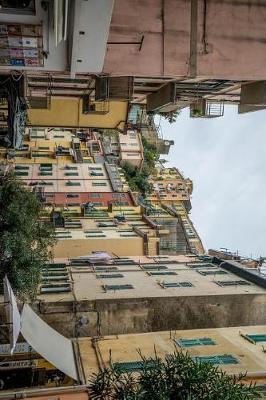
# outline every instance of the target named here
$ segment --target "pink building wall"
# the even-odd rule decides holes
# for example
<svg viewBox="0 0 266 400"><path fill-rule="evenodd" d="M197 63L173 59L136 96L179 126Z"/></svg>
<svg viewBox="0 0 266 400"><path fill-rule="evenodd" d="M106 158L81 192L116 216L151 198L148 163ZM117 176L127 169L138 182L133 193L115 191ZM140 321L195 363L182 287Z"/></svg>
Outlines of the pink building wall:
<svg viewBox="0 0 266 400"><path fill-rule="evenodd" d="M266 2L262 0L197 0L116 0L114 7L108 42L104 66L104 72L117 75L158 76L171 76L182 77L191 76L196 72L195 76L220 79L255 80L266 78ZM191 21L191 3L197 4L198 16ZM196 66L193 71L191 52L194 48L196 52ZM190 42L191 33L196 31L196 40L194 44ZM136 42L136 44L120 44L116 42ZM144 35L142 46L138 45Z"/></svg>
<svg viewBox="0 0 266 400"><path fill-rule="evenodd" d="M58 192L56 193L45 193L47 203L50 203L56 206L62 206L71 204L83 204L89 202L97 202L102 203L102 206L107 207L109 202L127 202L129 206L135 205L134 204L131 196L129 192L119 193L107 192L99 193L100 197L95 197L94 195L99 192L77 192L76 190L75 194L78 197L67 197L67 193Z"/></svg>

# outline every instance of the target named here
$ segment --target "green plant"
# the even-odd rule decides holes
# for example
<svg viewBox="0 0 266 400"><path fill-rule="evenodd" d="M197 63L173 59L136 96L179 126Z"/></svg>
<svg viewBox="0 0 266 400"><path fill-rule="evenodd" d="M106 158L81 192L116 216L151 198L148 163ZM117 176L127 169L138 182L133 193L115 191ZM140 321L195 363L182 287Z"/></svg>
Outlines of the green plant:
<svg viewBox="0 0 266 400"><path fill-rule="evenodd" d="M179 110L174 110L176 111L166 112L161 112L155 113L163 117L164 118L171 124L175 122L176 122L177 118L180 114L181 111Z"/></svg>
<svg viewBox="0 0 266 400"><path fill-rule="evenodd" d="M41 271L46 262L50 259L50 255L49 248L55 243L54 232L52 226L41 221L42 204L38 199L35 194L26 189L20 181L11 173L0 176L0 229L1 233L0 238L0 279L7 275L13 288L22 299L28 299L33 300L36 295L38 285L41 278Z"/></svg>
<svg viewBox="0 0 266 400"><path fill-rule="evenodd" d="M254 385L244 385L242 381L244 377L243 375L235 376L230 376L220 370L219 368L207 363L201 363L193 359L187 354L177 351L163 359L159 358L156 354L153 358L146 358L141 355L142 361L142 366L138 373L123 373L116 368L105 369L99 373L92 376L89 385L90 394L92 399L151 400L249 400L257 398L257 392Z"/></svg>

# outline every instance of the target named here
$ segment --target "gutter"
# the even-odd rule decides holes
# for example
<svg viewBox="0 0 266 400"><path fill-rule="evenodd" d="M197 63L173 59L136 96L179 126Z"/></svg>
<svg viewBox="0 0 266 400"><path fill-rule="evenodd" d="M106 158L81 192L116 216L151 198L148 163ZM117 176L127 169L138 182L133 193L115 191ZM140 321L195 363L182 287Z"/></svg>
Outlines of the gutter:
<svg viewBox="0 0 266 400"><path fill-rule="evenodd" d="M234 274L238 276L243 279L244 279L265 289L266 289L266 279L263 278L258 275L255 274L244 268L238 263L234 261L230 260L226 261L220 259L216 257L213 258L213 263Z"/></svg>

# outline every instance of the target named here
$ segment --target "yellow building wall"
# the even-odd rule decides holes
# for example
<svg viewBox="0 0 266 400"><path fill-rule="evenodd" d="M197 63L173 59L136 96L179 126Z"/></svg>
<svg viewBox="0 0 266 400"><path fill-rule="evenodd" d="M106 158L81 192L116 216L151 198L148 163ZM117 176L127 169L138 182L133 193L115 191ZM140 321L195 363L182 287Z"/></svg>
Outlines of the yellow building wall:
<svg viewBox="0 0 266 400"><path fill-rule="evenodd" d="M78 239L74 240L70 239L62 240L58 240L52 251L54 258L69 258L83 256L90 254L93 251L105 251L118 256L125 256L144 255L144 251L143 240L141 237L128 237L130 238L116 239L118 238L110 239L105 239L105 240L101 238L97 239L93 238L85 239Z"/></svg>
<svg viewBox="0 0 266 400"><path fill-rule="evenodd" d="M29 109L28 112L29 123L33 126L68 127L74 128L81 127L110 128L114 128L119 125L119 128L123 129L124 125L121 121L126 121L128 103L125 101L110 101L109 106L109 112L106 114L82 114L82 100L77 98L70 99L58 98L51 98L51 104L50 109Z"/></svg>

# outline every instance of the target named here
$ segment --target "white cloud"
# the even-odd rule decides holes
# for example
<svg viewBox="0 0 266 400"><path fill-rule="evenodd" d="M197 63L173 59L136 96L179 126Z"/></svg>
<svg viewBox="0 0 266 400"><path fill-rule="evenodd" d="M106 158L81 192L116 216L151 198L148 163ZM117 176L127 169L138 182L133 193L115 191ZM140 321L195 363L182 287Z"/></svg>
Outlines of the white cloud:
<svg viewBox="0 0 266 400"><path fill-rule="evenodd" d="M172 148L168 157L163 157L169 160L169 165L175 166L194 181L194 189L192 200L192 219L203 241L206 248L215 248L226 247L233 251L239 250L244 255L266 255L266 187L265 183L266 167L266 111L262 111L238 116L236 106L226 106L224 117L213 119L190 119L188 110L183 110L175 123L171 125L166 120L160 119L164 138L174 139L176 144Z"/></svg>

